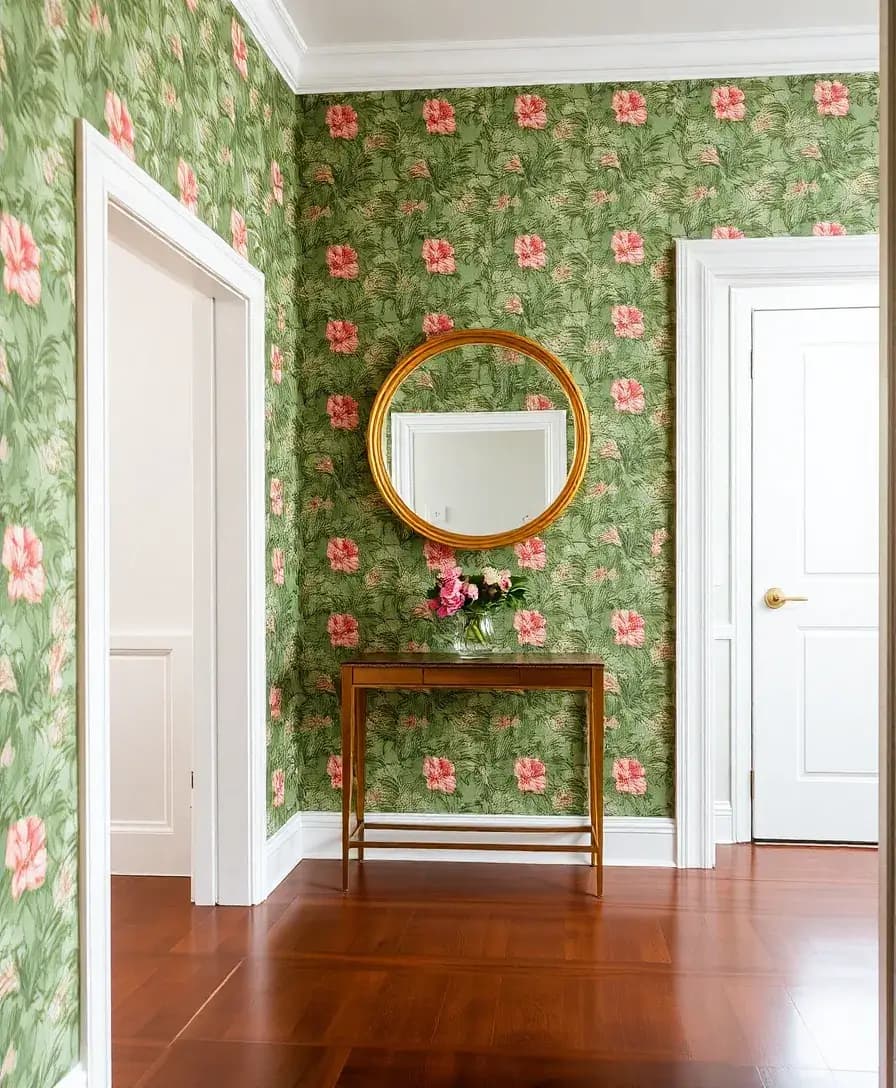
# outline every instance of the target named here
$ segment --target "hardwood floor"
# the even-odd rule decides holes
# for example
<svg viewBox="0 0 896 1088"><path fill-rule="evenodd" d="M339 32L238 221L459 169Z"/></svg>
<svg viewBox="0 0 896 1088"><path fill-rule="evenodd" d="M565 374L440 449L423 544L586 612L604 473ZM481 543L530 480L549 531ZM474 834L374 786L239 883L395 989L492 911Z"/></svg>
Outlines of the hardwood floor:
<svg viewBox="0 0 896 1088"><path fill-rule="evenodd" d="M608 868L603 902L592 898L587 867L367 861L348 898L340 894L340 862L306 861L258 908L191 908L187 881L162 878L112 878L114 1088L503 1088L873 1088L876 1084L876 853L867 850L742 846L721 848L715 872Z"/></svg>

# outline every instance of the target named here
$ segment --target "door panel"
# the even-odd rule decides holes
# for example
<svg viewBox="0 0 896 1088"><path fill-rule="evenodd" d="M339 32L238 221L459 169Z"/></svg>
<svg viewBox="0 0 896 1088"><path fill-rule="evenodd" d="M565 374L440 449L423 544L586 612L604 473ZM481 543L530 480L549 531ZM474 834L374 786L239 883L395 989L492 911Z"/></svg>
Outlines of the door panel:
<svg viewBox="0 0 896 1088"><path fill-rule="evenodd" d="M874 842L877 838L878 311L874 307L841 309L761 311L753 315L753 690L754 837L761 839ZM786 595L808 598L771 609L763 595L774 586Z"/></svg>

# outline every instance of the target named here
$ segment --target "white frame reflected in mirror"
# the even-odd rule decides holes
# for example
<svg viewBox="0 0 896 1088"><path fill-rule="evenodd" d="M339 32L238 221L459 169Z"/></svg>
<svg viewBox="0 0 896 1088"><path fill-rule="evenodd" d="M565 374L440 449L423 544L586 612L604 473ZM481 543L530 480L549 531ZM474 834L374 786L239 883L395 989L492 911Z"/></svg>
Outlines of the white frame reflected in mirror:
<svg viewBox="0 0 896 1088"><path fill-rule="evenodd" d="M543 436L544 465L543 486L526 498L527 511L521 511L519 519L512 525L477 526L475 533L510 531L526 524L542 513L558 497L566 482L569 469L567 462L567 412L563 410L537 411L413 413L393 412L389 414L391 441L390 475L394 487L404 503L430 524L455 532L470 532L462 523L451 524L452 512L442 501L428 502L417 494L416 456L427 436L450 434L460 436L493 432L540 432ZM482 464L480 475L464 474L471 484L488 476L494 465ZM528 476L525 482L531 490L532 477ZM494 494L494 486L489 479L489 490ZM445 471L450 470L450 458Z"/></svg>

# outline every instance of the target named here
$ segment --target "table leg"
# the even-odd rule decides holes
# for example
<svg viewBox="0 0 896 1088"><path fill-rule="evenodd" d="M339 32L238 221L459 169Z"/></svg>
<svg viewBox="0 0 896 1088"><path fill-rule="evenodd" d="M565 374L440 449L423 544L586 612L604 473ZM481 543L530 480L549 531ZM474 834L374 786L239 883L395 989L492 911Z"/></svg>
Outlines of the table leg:
<svg viewBox="0 0 896 1088"><path fill-rule="evenodd" d="M353 723L354 689L351 669L345 669L342 674L341 691L342 757L343 802L342 807L342 891L346 894L349 884L349 847L351 800L353 773L352 751L353 747Z"/></svg>
<svg viewBox="0 0 896 1088"><path fill-rule="evenodd" d="M603 766L604 734L603 681L601 669L592 672L592 686L587 696L588 712L588 742L589 798L590 817L593 839L597 845L592 851L592 866L596 868L596 891L598 896L602 896L603 884Z"/></svg>
<svg viewBox="0 0 896 1088"><path fill-rule="evenodd" d="M367 694L365 688L354 688L353 712L354 730L353 763L355 770L355 812L358 825L363 822L365 811L366 719L366 710ZM365 832L362 827L359 834L362 845L358 846L358 862L364 862L364 848L363 844Z"/></svg>

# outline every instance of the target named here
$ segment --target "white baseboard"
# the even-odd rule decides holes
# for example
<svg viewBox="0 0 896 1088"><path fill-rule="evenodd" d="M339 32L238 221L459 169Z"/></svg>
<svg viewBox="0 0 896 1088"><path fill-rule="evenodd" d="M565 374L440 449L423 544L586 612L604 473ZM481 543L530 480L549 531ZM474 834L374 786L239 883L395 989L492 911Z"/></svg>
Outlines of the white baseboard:
<svg viewBox="0 0 896 1088"><path fill-rule="evenodd" d="M653 817L605 817L605 865L655 866L670 867L675 866L675 827L673 819ZM490 815L380 814L368 813L368 817L413 824L425 829L434 823L448 819L454 823L468 825L469 829L459 832L428 832L427 838L444 841L453 841L459 838L473 842L493 841L496 834L478 830L481 824L499 825L509 829L538 823L546 827L575 825L588 826L584 817L531 817L512 815ZM565 864L586 864L589 855L575 852L532 853L479 850L441 850L428 853L418 850L396 848L371 852L369 857L393 860L425 860ZM303 813L303 850L305 858L341 858L341 817L339 813L318 811ZM546 840L557 844L582 845L588 842L584 829L582 833L557 833ZM545 834L518 835L519 842L545 842ZM388 834L392 840L412 839L416 833L412 831L396 831Z"/></svg>
<svg viewBox="0 0 896 1088"><path fill-rule="evenodd" d="M732 806L730 802L715 802L714 811L714 827L716 844L730 844L735 843Z"/></svg>
<svg viewBox="0 0 896 1088"><path fill-rule="evenodd" d="M85 1068L79 1064L71 1070L57 1083L56 1088L87 1088L88 1082L87 1073Z"/></svg>
<svg viewBox="0 0 896 1088"><path fill-rule="evenodd" d="M297 812L265 843L265 899L278 886L303 858L303 829L305 813Z"/></svg>

